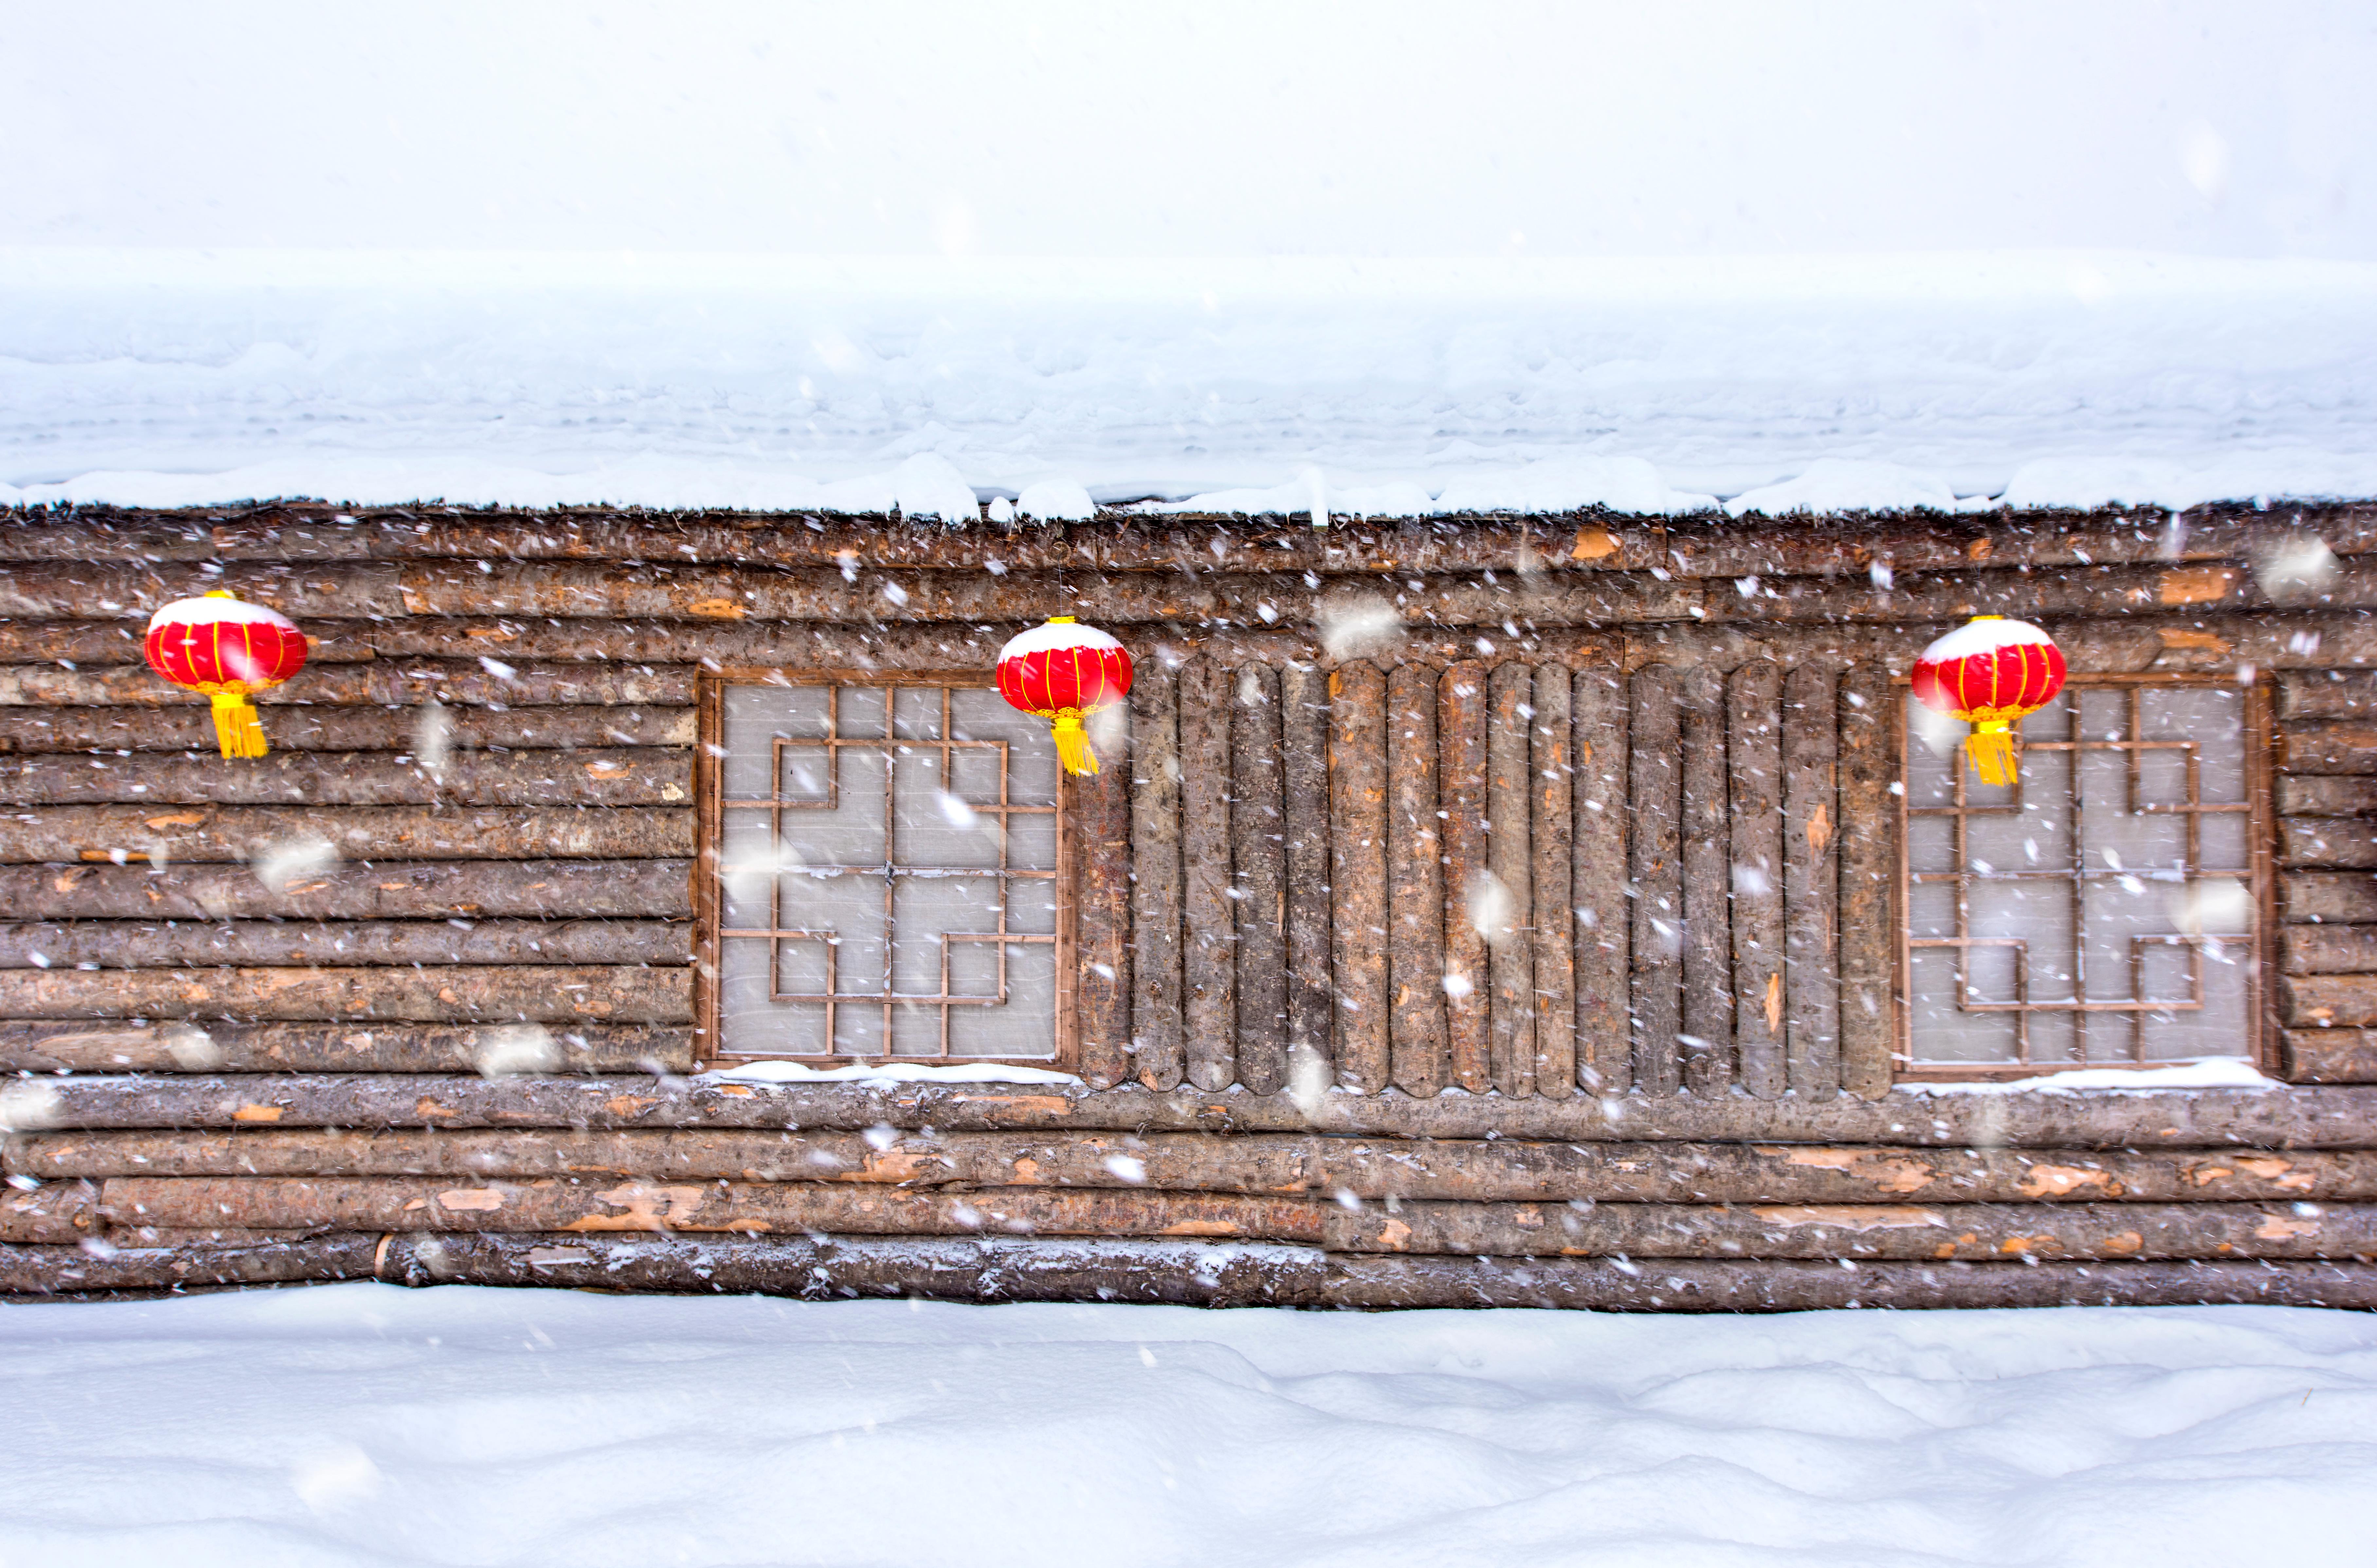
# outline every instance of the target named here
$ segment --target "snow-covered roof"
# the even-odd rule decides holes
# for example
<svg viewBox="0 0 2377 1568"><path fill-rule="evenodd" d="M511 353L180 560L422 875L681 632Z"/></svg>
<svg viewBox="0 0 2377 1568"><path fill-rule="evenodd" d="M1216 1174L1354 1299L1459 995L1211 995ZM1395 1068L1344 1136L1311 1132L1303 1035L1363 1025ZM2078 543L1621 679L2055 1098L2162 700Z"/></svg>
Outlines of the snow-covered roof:
<svg viewBox="0 0 2377 1568"><path fill-rule="evenodd" d="M295 496L361 504L636 505L954 514L997 497L1045 516L1149 498L1198 510L1380 516L1603 507L1638 513L2140 504L2377 496L2377 266L2060 253L1549 262L810 260L762 257L0 250L0 504L68 501L167 507Z"/></svg>

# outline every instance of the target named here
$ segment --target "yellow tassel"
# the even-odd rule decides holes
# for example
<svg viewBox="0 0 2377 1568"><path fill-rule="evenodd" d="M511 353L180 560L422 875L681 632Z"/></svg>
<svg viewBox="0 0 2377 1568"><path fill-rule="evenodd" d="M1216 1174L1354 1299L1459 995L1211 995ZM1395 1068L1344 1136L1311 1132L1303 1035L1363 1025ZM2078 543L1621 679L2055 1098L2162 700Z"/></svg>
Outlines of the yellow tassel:
<svg viewBox="0 0 2377 1568"><path fill-rule="evenodd" d="M1976 772L1983 782L1992 785L2002 786L2012 784L2015 776L2013 736L2008 724L2001 721L1983 721L1966 739L1966 748Z"/></svg>
<svg viewBox="0 0 2377 1568"><path fill-rule="evenodd" d="M1060 761L1068 772L1077 775L1093 775L1099 772L1099 763L1082 725L1081 713L1069 710L1057 713L1053 720L1053 734Z"/></svg>
<svg viewBox="0 0 2377 1568"><path fill-rule="evenodd" d="M243 758L262 758L269 752L257 709L245 696L220 694L212 697L213 716L221 756L227 759Z"/></svg>

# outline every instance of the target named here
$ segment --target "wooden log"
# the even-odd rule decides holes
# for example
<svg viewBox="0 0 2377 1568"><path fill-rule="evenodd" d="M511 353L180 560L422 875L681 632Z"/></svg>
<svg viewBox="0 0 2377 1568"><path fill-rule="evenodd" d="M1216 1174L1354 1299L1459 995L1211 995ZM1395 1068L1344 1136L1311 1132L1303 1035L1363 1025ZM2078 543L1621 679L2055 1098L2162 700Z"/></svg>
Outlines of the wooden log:
<svg viewBox="0 0 2377 1568"><path fill-rule="evenodd" d="M1840 880L1836 855L1837 802L1835 796L1838 695L1834 672L1821 665L1801 664L1786 676L1783 698L1784 820L1786 1080L1792 1094L1826 1100L1838 1092L1840 1002L1836 911Z"/></svg>
<svg viewBox="0 0 2377 1568"><path fill-rule="evenodd" d="M2277 681L2277 713L2282 720L2348 719L2377 715L2377 673L2364 670L2329 669L2282 675ZM2287 725L2289 753L2296 726Z"/></svg>
<svg viewBox="0 0 2377 1568"><path fill-rule="evenodd" d="M1532 748L1534 672L1526 664L1513 661L1495 665L1488 676L1487 804L1487 897L1475 899L1487 949L1491 987L1487 1053L1493 1086L1505 1096L1530 1095L1535 1091L1535 1022L1533 873L1536 859L1532 835Z"/></svg>
<svg viewBox="0 0 2377 1568"><path fill-rule="evenodd" d="M2316 1258L2377 1252L2377 1204L2325 1204L2316 1215L2299 1215L2293 1206L2217 1203L2183 1203L1684 1205L1615 1203L1576 1205L1416 1203L1401 1205L1398 1213L1331 1207L1324 1220L1324 1245L1332 1251L1439 1252L1475 1256L1552 1255L1997 1261L2029 1256L2081 1259ZM103 1200L113 1213L115 1181L108 1182Z"/></svg>
<svg viewBox="0 0 2377 1568"><path fill-rule="evenodd" d="M1576 1092L1577 1060L1573 885L1573 773L1571 689L1571 671L1557 666L1538 666L1534 672L1530 736L1532 773L1532 933L1535 1020L1535 1053L1530 1078L1535 1094L1563 1098Z"/></svg>
<svg viewBox="0 0 2377 1568"><path fill-rule="evenodd" d="M949 1131L1320 1131L1345 1136L1907 1144L1928 1147L2377 1149L2377 1089L2303 1086L2288 1090L2144 1090L2106 1096L2015 1089L1987 1096L1907 1093L1880 1104L1847 1096L1827 1103L1652 1096L1509 1102L1494 1096L1325 1095L1317 1102L1294 1096L985 1085L758 1084L626 1078L225 1074L26 1079L0 1089L0 1130L241 1127L256 1121L288 1127L586 1127L923 1128Z"/></svg>
<svg viewBox="0 0 2377 1568"><path fill-rule="evenodd" d="M1731 872L1733 1041L1742 1088L1755 1096L1772 1099L1787 1087L1786 1010L1785 856L1783 842L1782 671L1769 661L1744 664L1727 678L1726 718Z"/></svg>
<svg viewBox="0 0 2377 1568"><path fill-rule="evenodd" d="M494 747L566 750L607 747L690 747L695 741L694 710L684 707L555 707L496 709L460 706L441 709L436 719L451 753ZM63 754L95 750L144 752L211 752L218 744L207 707L186 704L173 708L141 707L0 709L0 755ZM416 752L423 742L424 706L392 709L282 707L272 713L268 739L278 761L296 752Z"/></svg>
<svg viewBox="0 0 2377 1568"><path fill-rule="evenodd" d="M2377 869L2377 828L2362 820L2317 817L2280 818L2278 860L2285 868Z"/></svg>
<svg viewBox="0 0 2377 1568"><path fill-rule="evenodd" d="M688 1072L695 1071L691 1031L675 1025L570 1023L557 1030L510 1024L412 1025L404 1024L245 1023L216 1021L207 1023L100 1023L0 1022L0 1070L19 1072L232 1072L545 1073Z"/></svg>
<svg viewBox="0 0 2377 1568"><path fill-rule="evenodd" d="M1680 699L1681 846L1683 912L1681 1032L1684 1085L1696 1095L1725 1094L1735 1078L1730 892L1730 831L1724 688L1716 671L1703 666L1685 674Z"/></svg>
<svg viewBox="0 0 2377 1568"><path fill-rule="evenodd" d="M605 663L538 664L421 658L310 666L286 683L256 695L268 712L266 726L269 737L280 708L303 705L397 705L414 708L433 698L445 704L512 707L552 705L686 706L692 702L695 664L639 665ZM187 691L166 683L140 665L67 670L55 665L0 665L0 707L138 707L185 710L193 700Z"/></svg>
<svg viewBox="0 0 2377 1568"><path fill-rule="evenodd" d="M2349 1028L2317 1028L2282 1032L2284 1075L2294 1083L2343 1084L2377 1083L2377 1031Z"/></svg>
<svg viewBox="0 0 2377 1568"><path fill-rule="evenodd" d="M2357 1263L2136 1262L1951 1263L1863 1262L1845 1270L1833 1262L1668 1260L1649 1270L1624 1260L1532 1259L1514 1263L1494 1259L1386 1255L1334 1255L1316 1293L1320 1302L1338 1309L1442 1308L1527 1308L1609 1311L1798 1311L1848 1309L1977 1309L2252 1304L2368 1310L2377 1306L2377 1268Z"/></svg>
<svg viewBox="0 0 2377 1568"><path fill-rule="evenodd" d="M42 805L77 804L400 805L405 804L657 806L691 800L690 751L602 748L583 751L460 752L448 754L434 767L401 753L278 754L231 768L195 767L183 759L50 757L0 760L0 802Z"/></svg>
<svg viewBox="0 0 2377 1568"><path fill-rule="evenodd" d="M687 808L347 808L333 811L281 807L173 807L93 806L45 808L0 816L0 864L73 862L219 863L249 860L311 881L334 859L380 860L687 859L693 853L693 811Z"/></svg>
<svg viewBox="0 0 2377 1568"><path fill-rule="evenodd" d="M11 1189L0 1193L0 1242L24 1244L73 1245L97 1234L102 1226L98 1190L90 1184L58 1182L30 1191Z"/></svg>
<svg viewBox="0 0 2377 1568"><path fill-rule="evenodd" d="M163 1247L114 1245L100 1252L65 1246L0 1246L0 1296L88 1296L117 1291L150 1292L222 1287L275 1285L370 1278L377 1238L364 1234L209 1243L200 1242Z"/></svg>
<svg viewBox="0 0 2377 1568"><path fill-rule="evenodd" d="M1132 698L1131 833L1133 865L1131 1077L1149 1089L1169 1089L1179 1083L1185 1068L1181 907L1182 882L1177 675L1154 659L1136 675Z"/></svg>
<svg viewBox="0 0 2377 1568"><path fill-rule="evenodd" d="M1576 945L1575 987L1579 1085L1595 1094L1625 1094L1632 1084L1632 1043L1629 1011L1632 915L1628 899L1628 711L1625 678L1615 671L1582 670L1571 678L1574 765L1571 898Z"/></svg>
<svg viewBox="0 0 2377 1568"><path fill-rule="evenodd" d="M1217 661L1200 657L1184 665L1179 674L1180 796L1183 895L1187 1076L1190 1083L1206 1089L1224 1088L1236 1080L1236 940L1230 832L1230 672Z"/></svg>
<svg viewBox="0 0 2377 1568"><path fill-rule="evenodd" d="M0 970L33 968L148 969L201 965L346 967L415 964L682 964L689 962L691 925L685 922L641 920L525 920L286 923L269 921L185 923L101 921L0 923Z"/></svg>
<svg viewBox="0 0 2377 1568"><path fill-rule="evenodd" d="M2277 736L2278 767L2285 772L2299 774L2367 775L2377 772L2377 729L2364 724L2298 722L2281 725ZM2281 681L2281 689L2297 677L2289 676Z"/></svg>
<svg viewBox="0 0 2377 1568"><path fill-rule="evenodd" d="M1449 1065L1444 1005L1443 899L1435 700L1437 674L1422 665L1400 664L1387 676L1388 898L1391 1072L1393 1083L1406 1093L1424 1097L1439 1094L1448 1080Z"/></svg>
<svg viewBox="0 0 2377 1568"><path fill-rule="evenodd" d="M224 968L114 971L0 970L0 1018L28 1020L197 1019L559 1022L582 1020L667 1023L690 1022L690 970L629 965L457 964L434 968Z"/></svg>
<svg viewBox="0 0 2377 1568"><path fill-rule="evenodd" d="M1675 672L1655 664L1636 671L1631 680L1630 784L1628 799L1631 826L1632 961L1630 1017L1633 1028L1632 1077L1635 1088L1651 1095L1674 1095L1681 1084L1678 1037L1683 1031L1681 1003L1684 904L1680 834L1682 811L1680 718Z"/></svg>
<svg viewBox="0 0 2377 1568"><path fill-rule="evenodd" d="M2334 776L2281 776L2275 780L2275 803L2277 811L2290 817L2351 817L2377 811L2377 778Z"/></svg>
<svg viewBox="0 0 2377 1568"><path fill-rule="evenodd" d="M66 865L0 867L0 908L43 920L112 919L218 920L269 916L334 920L576 916L591 918L648 917L682 919L690 916L689 860L337 863L269 883L245 866Z"/></svg>
<svg viewBox="0 0 2377 1568"><path fill-rule="evenodd" d="M2279 955L2282 970L2292 975L2357 974L2377 973L2377 926L2319 925L2292 925L2280 928Z"/></svg>
<svg viewBox="0 0 2377 1568"><path fill-rule="evenodd" d="M1842 679L1839 721L1840 890L1838 897L1841 1088L1850 1094L1872 1099L1887 1093L1893 1070L1893 954L1895 949L1891 779L1896 766L1891 752L1896 724L1890 708L1898 700L1885 672L1875 664L1853 666Z"/></svg>
<svg viewBox="0 0 2377 1568"><path fill-rule="evenodd" d="M1387 679L1374 665L1357 662L1339 667L1330 676L1330 746L1328 762L1331 802L1332 971L1336 999L1332 1051L1338 1084L1359 1095L1376 1095L1389 1083Z"/></svg>
<svg viewBox="0 0 2377 1568"><path fill-rule="evenodd" d="M1470 1094L1483 1093L1493 1086L1489 1030L1493 983L1486 940L1474 912L1489 869L1487 838L1487 754L1488 671L1474 659L1449 665L1438 682L1438 729L1441 752L1439 789L1443 810L1445 977L1449 1082Z"/></svg>
<svg viewBox="0 0 2377 1568"><path fill-rule="evenodd" d="M1291 1075L1325 1083L1332 1044L1333 993L1331 967L1331 885L1328 752L1329 721L1327 678L1309 665L1289 663L1280 672L1284 808L1286 830L1285 912L1288 970L1287 1032Z"/></svg>
<svg viewBox="0 0 2377 1568"><path fill-rule="evenodd" d="M1282 790L1280 682L1278 672L1265 665L1247 665L1236 672L1229 711L1231 773L1230 852L1236 873L1232 904L1236 928L1236 1081L1256 1093L1277 1093L1288 1083L1288 964L1285 925L1286 834Z"/></svg>
<svg viewBox="0 0 2377 1568"><path fill-rule="evenodd" d="M2313 1029L2377 1026L2377 976L2359 974L2283 975L2275 980L2283 1021L2290 1027Z"/></svg>
<svg viewBox="0 0 2377 1568"><path fill-rule="evenodd" d="M109 563L92 560L46 560L16 566L0 576L0 617L40 619L87 619L95 615L135 616L168 601L224 588L247 602L264 604L302 623L310 619L401 615L407 613L400 592L400 568L350 559L305 566L243 563L217 571L197 564L170 562ZM14 532L14 523L0 527L0 533Z"/></svg>
<svg viewBox="0 0 2377 1568"><path fill-rule="evenodd" d="M1108 1088L1129 1077L1133 989L1130 942L1132 762L1128 748L1126 724L1122 749L1107 747L1099 773L1068 781L1081 872L1074 896L1077 954L1076 1027L1081 1076L1094 1087Z"/></svg>
<svg viewBox="0 0 2377 1568"><path fill-rule="evenodd" d="M2377 878L2363 872L2298 872L2287 873L2279 880L2283 917L2289 922L2377 923Z"/></svg>
<svg viewBox="0 0 2377 1568"><path fill-rule="evenodd" d="M1308 1241L1319 1239L1320 1203L1305 1199L1217 1194L1002 1188L956 1193L820 1183L668 1183L639 1179L520 1184L431 1178L125 1178L111 1179L102 1186L101 1209L113 1223L188 1227L233 1222L281 1228L400 1231L580 1232L644 1231L882 1235L1026 1234L1098 1236L1161 1236Z"/></svg>

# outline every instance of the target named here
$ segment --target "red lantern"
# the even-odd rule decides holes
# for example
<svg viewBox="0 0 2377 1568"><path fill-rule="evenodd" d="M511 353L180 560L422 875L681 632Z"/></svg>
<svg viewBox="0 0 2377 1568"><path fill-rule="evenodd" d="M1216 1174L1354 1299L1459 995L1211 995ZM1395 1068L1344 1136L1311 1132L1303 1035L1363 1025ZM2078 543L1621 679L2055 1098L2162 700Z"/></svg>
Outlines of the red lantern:
<svg viewBox="0 0 2377 1568"><path fill-rule="evenodd" d="M153 615L142 647L148 664L163 680L209 695L221 755L226 758L257 758L269 750L250 695L290 678L303 667L308 653L308 641L290 620L266 606L244 603L224 590L167 604Z"/></svg>
<svg viewBox="0 0 2377 1568"><path fill-rule="evenodd" d="M2014 780L2012 726L2052 700L2062 688L2066 674L2065 657L2046 632L2028 623L1983 615L1933 641L1918 657L1912 676L1913 694L1928 707L1974 724L1965 747L1977 773L1988 784L2005 786Z"/></svg>
<svg viewBox="0 0 2377 1568"><path fill-rule="evenodd" d="M997 665L997 688L1016 709L1051 720L1058 757L1069 773L1095 774L1100 769L1081 723L1089 714L1123 700L1131 687L1132 661L1120 643L1107 633L1079 623L1071 616L1053 616L1043 626L1016 636L1002 648Z"/></svg>

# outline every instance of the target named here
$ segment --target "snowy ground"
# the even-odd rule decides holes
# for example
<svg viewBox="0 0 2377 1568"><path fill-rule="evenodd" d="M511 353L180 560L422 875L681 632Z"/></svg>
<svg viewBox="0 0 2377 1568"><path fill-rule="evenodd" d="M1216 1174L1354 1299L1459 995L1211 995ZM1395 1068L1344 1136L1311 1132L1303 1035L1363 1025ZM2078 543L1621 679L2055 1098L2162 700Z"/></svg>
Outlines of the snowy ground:
<svg viewBox="0 0 2377 1568"><path fill-rule="evenodd" d="M1522 1311L1336 1315L1089 1306L808 1305L757 1299L672 1299L355 1285L138 1303L29 1305L0 1311L8 1443L0 1447L0 1565L75 1565L670 1564L1000 1565L1586 1564L2029 1565L2368 1564L2377 1508L2377 1322L2354 1314L2259 1307L1663 1318Z"/></svg>

